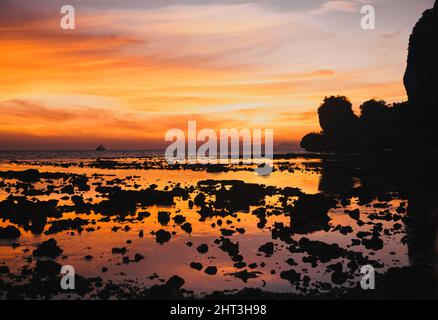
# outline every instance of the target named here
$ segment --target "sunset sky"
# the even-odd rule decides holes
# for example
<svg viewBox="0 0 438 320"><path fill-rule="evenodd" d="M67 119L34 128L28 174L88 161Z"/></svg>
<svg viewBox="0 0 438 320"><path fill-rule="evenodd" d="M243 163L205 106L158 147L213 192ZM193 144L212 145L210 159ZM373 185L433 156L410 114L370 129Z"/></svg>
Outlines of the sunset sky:
<svg viewBox="0 0 438 320"><path fill-rule="evenodd" d="M174 128L186 129L188 120L198 120L198 128L274 128L276 146L293 149L305 133L319 130L316 111L324 96L338 94L349 96L357 110L360 103L371 98L381 98L391 102L406 100L402 79L406 63L408 39L413 27L424 10L433 6L434 0L236 0L172 0L92 0L63 1L53 0L0 0L0 149L92 149L101 143L111 149L150 149L163 147L165 131ZM376 29L364 31L360 26L360 6L371 3L376 9ZM59 25L61 17L60 9L63 4L72 4L76 10L76 30L62 30Z"/></svg>

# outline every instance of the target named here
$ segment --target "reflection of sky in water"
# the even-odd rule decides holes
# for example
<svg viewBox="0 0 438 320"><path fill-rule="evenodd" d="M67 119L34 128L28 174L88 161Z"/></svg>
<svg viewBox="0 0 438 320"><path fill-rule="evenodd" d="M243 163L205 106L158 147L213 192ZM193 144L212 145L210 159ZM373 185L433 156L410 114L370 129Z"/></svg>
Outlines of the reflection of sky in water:
<svg viewBox="0 0 438 320"><path fill-rule="evenodd" d="M23 235L18 241L21 245L14 249L8 241L0 241L0 260L5 262L13 273L26 264L25 258L30 255L34 247L47 238L54 237L64 251L65 259L58 258L58 263L73 265L76 269L77 273L87 277L96 276L117 281L129 279L138 281L138 285L147 286L160 283L158 279L152 280L147 278L156 273L163 280L177 274L186 280L185 288L193 290L198 293L229 289L240 289L244 287L258 287L268 291L287 292L293 290L287 281L280 278L281 271L292 269L309 276L314 281L330 282L330 273L326 273L326 266L343 260L333 260L325 264L320 263L317 268L312 268L310 264L303 263L302 259L306 254L289 252L288 245L278 240L273 241L271 237L271 226L276 222L283 222L285 226L290 224L290 218L284 214L268 217L266 226L262 229L257 228L258 218L248 213L239 213L238 218L230 217L222 218L224 224L220 227L211 225L217 222L218 218L209 218L203 222L199 221L198 208L189 209L187 201L178 200L173 208L148 207L146 210L153 214L142 221L122 222L99 222L91 226L99 229L93 232L85 232L72 236L66 231L49 236L34 235L21 229ZM297 187L306 193L317 193L320 186L321 174L312 171L296 170L292 172L275 172L267 178L262 178L249 171L244 171L221 173L208 173L203 171L173 170L115 170L73 167L69 168L46 166L40 168L33 166L2 164L0 170L23 170L29 168L36 168L43 172L65 172L90 175L97 174L105 175L91 178L88 184L92 186L91 191L82 194L84 199L93 198L93 201L100 201L95 190L94 182L110 180L130 176L135 177L122 187L133 189L136 183L140 189L156 183L161 189L180 182L184 186L196 185L198 181L207 179L224 180L242 180L248 183L256 183L279 187ZM352 238L356 238L357 231L370 231L373 226L369 224L359 227L354 220L348 217L344 210L359 208L364 222L368 222L366 215L377 210L371 206L359 206L354 200L347 208L332 209L329 214L331 218L330 224L333 228L339 225L353 227L353 233L344 235L336 231L320 231L306 235L293 235L294 240L298 240L305 236L312 240L319 240L330 244L336 243L343 248L362 252L371 259L380 261L385 264L384 270L392 266L401 266L409 264L406 246L401 243L404 232L383 236L385 247L374 254L361 246L350 247ZM229 238L234 242L239 242L241 254L247 264L257 263L257 268L247 270L262 272L257 279L249 279L247 284L228 274L238 271L228 254L219 249L214 240L220 238L220 228L234 229L245 228L245 234L236 233ZM189 235L171 220L168 226L160 226L156 218L159 211L170 211L171 217L181 213L192 224L193 232ZM138 263L122 264L122 255L113 255L110 250L114 247L125 247L129 250L127 254L132 260L137 252L146 258ZM155 238L151 233L160 229L177 232L170 241L162 245L156 243ZM206 267L211 265L217 266L219 271L217 276L209 276L188 266L192 262L200 262ZM268 258L258 252L260 246L271 241L277 245L274 255ZM203 243L209 244L209 252L203 255L197 252L196 247ZM111 227L128 225L132 228L127 232L120 230L116 232L111 231ZM388 208L392 213L400 205L400 200L392 200ZM44 200L63 197L53 193L49 196L37 196L39 200ZM103 216L97 215L80 215L83 219L98 220ZM267 205L278 205L276 197L266 197ZM292 257L299 265L291 268L285 261ZM391 229L394 222L378 221L383 224L383 228ZM306 161L302 159L290 160L296 165L300 166ZM45 189L45 181L34 184L37 189ZM0 196L2 201L9 194L1 188ZM77 214L69 213L62 218L75 218ZM85 261L84 255L93 255L92 261ZM144 230L144 238L139 238L138 234L140 230ZM70 204L70 200L61 200L59 204ZM108 273L102 273L102 267L108 267ZM193 242L193 248L186 245L187 241ZM226 224L226 220L232 220L231 226ZM357 281L347 285L356 287ZM0 225L8 224L0 221ZM23 252L28 248L31 252ZM344 260L344 266L349 260ZM127 240L133 241L128 245Z"/></svg>

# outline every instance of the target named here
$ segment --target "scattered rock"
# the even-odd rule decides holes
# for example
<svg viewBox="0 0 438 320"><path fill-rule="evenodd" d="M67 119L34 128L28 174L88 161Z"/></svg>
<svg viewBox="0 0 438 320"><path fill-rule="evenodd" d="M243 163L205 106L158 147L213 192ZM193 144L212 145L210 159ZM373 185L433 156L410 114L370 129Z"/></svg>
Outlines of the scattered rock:
<svg viewBox="0 0 438 320"><path fill-rule="evenodd" d="M114 247L116 248L112 248L112 254L118 254L125 255L127 253L127 249L124 247L120 248Z"/></svg>
<svg viewBox="0 0 438 320"><path fill-rule="evenodd" d="M222 235L228 237L233 235L236 231L228 229L220 229Z"/></svg>
<svg viewBox="0 0 438 320"><path fill-rule="evenodd" d="M235 277L236 278L240 279L245 283L247 283L249 279L253 279L258 278L259 274L262 274L259 272L245 270L237 272L227 274L225 275L230 275Z"/></svg>
<svg viewBox="0 0 438 320"><path fill-rule="evenodd" d="M292 229L295 233L304 234L322 230L329 230L330 228L329 224L330 218L327 212L337 204L335 200L327 197L322 194L311 195L303 194L295 201L290 213L291 217L291 225Z"/></svg>
<svg viewBox="0 0 438 320"><path fill-rule="evenodd" d="M10 273L10 270L8 266L0 266L0 274L6 274Z"/></svg>
<svg viewBox="0 0 438 320"><path fill-rule="evenodd" d="M36 268L35 270L37 275L41 277L51 277L51 278L55 277L59 275L61 269L61 265L53 261L47 260L38 260L36 264Z"/></svg>
<svg viewBox="0 0 438 320"><path fill-rule="evenodd" d="M181 228L184 232L185 230L185 232L190 234L192 231L192 227L190 223L187 222L185 223L181 226Z"/></svg>
<svg viewBox="0 0 438 320"><path fill-rule="evenodd" d="M0 239L15 239L20 237L21 235L21 233L16 227L12 226L8 226L4 228L0 227Z"/></svg>
<svg viewBox="0 0 438 320"><path fill-rule="evenodd" d="M207 253L209 249L208 246L209 245L203 244L202 244L197 247L197 251L202 254L203 254Z"/></svg>
<svg viewBox="0 0 438 320"><path fill-rule="evenodd" d="M177 290L183 287L185 283L185 280L182 278L176 275L175 275L170 278L169 278L165 284L167 287L172 289Z"/></svg>
<svg viewBox="0 0 438 320"><path fill-rule="evenodd" d="M372 235L374 236L370 239L364 239L363 238L362 243L365 247L366 248L370 250L377 251L382 249L384 245L384 243L382 239L375 235Z"/></svg>
<svg viewBox="0 0 438 320"><path fill-rule="evenodd" d="M33 251L33 256L38 257L44 257L55 258L60 255L61 255L63 251L57 244L56 240L52 238L42 243Z"/></svg>
<svg viewBox="0 0 438 320"><path fill-rule="evenodd" d="M156 238L156 242L163 244L169 241L170 241L171 237L171 233L162 229L161 229L155 233Z"/></svg>
<svg viewBox="0 0 438 320"><path fill-rule="evenodd" d="M288 281L292 284L295 284L299 282L300 280L300 275L294 270L292 269L287 271L283 271L280 273L280 277Z"/></svg>
<svg viewBox="0 0 438 320"><path fill-rule="evenodd" d="M168 224L170 220L170 213L168 212L158 212L158 220L160 224L164 226Z"/></svg>
<svg viewBox="0 0 438 320"><path fill-rule="evenodd" d="M217 267L213 266L208 266L205 270L204 272L209 275L216 275L218 270L217 271Z"/></svg>
<svg viewBox="0 0 438 320"><path fill-rule="evenodd" d="M180 215L176 215L173 219L176 224L184 224L182 223L186 222L186 218L184 216Z"/></svg>
<svg viewBox="0 0 438 320"><path fill-rule="evenodd" d="M360 213L359 209L356 209L351 211L347 210L346 212L348 213L349 217L357 221L358 220L360 219Z"/></svg>
<svg viewBox="0 0 438 320"><path fill-rule="evenodd" d="M134 260L136 262L138 262L146 258L143 257L145 256L140 255L142 254L137 253L136 255L135 253Z"/></svg>
<svg viewBox="0 0 438 320"><path fill-rule="evenodd" d="M269 242L261 246L258 250L260 252L261 252L265 253L265 256L268 257L272 256L274 252L274 244L271 242Z"/></svg>
<svg viewBox="0 0 438 320"><path fill-rule="evenodd" d="M203 265L201 263L197 262L192 262L190 265L191 268L196 270L201 271L203 267Z"/></svg>

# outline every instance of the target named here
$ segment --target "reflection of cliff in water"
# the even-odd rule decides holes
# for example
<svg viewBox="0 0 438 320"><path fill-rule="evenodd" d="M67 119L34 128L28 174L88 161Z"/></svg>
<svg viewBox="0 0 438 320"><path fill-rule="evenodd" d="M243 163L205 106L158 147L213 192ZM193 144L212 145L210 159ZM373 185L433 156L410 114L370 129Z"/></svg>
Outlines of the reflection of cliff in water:
<svg viewBox="0 0 438 320"><path fill-rule="evenodd" d="M321 177L319 187L320 191L330 195L347 198L353 191L360 194L366 200L384 198L390 192L395 192L401 197L408 200L408 213L407 226L408 248L411 265L427 272L436 282L436 277L433 270L436 263L438 217L438 199L435 186L438 176L438 166L437 162L438 152L428 152L404 153L385 153L356 156L326 156L321 163Z"/></svg>

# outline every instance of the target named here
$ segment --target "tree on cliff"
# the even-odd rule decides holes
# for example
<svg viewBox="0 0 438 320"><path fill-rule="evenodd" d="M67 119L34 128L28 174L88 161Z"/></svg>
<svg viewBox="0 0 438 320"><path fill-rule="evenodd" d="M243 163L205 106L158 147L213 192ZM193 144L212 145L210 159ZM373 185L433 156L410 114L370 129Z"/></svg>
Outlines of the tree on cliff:
<svg viewBox="0 0 438 320"><path fill-rule="evenodd" d="M437 0L433 8L424 12L423 16L416 25L410 39L407 67L404 81L409 100L389 106L383 101L374 99L367 101L360 106L361 113L359 118L354 114L350 101L345 96L333 96L325 98L318 112L322 132L308 134L302 139L301 147L309 151L355 151L368 149L405 148L433 148L438 147L437 134L438 130L438 1Z"/></svg>
<svg viewBox="0 0 438 320"><path fill-rule="evenodd" d="M312 151L319 151L324 150L328 147L331 149L339 149L348 148L354 144L354 139L351 138L355 136L358 125L358 118L354 113L352 109L352 105L346 96L331 96L325 98L318 110L319 120L323 133L312 133L303 138L301 146L306 149L312 149Z"/></svg>

